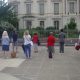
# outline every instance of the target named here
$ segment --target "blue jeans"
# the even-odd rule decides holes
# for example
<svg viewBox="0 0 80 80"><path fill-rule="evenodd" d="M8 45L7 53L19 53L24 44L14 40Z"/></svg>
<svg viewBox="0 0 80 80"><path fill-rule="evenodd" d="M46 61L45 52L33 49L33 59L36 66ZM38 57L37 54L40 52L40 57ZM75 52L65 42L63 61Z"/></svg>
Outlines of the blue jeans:
<svg viewBox="0 0 80 80"><path fill-rule="evenodd" d="M60 42L60 53L64 53L64 42Z"/></svg>
<svg viewBox="0 0 80 80"><path fill-rule="evenodd" d="M26 44L28 45L24 45L25 51L25 53L26 57L30 58L31 56L31 44Z"/></svg>

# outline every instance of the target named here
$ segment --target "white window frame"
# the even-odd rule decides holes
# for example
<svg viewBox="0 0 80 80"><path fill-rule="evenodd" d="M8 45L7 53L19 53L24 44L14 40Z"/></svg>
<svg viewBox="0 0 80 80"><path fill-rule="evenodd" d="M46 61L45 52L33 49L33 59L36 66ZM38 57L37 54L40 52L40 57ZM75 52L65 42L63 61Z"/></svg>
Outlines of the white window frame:
<svg viewBox="0 0 80 80"><path fill-rule="evenodd" d="M18 13L18 5L14 5L14 11L17 15Z"/></svg>
<svg viewBox="0 0 80 80"><path fill-rule="evenodd" d="M39 3L39 13L40 15L44 15L44 9L45 11L44 7L44 3Z"/></svg>
<svg viewBox="0 0 80 80"><path fill-rule="evenodd" d="M59 3L54 3L54 15L59 15ZM55 5L56 5L56 6ZM57 6L57 7L56 7Z"/></svg>
<svg viewBox="0 0 80 80"><path fill-rule="evenodd" d="M26 14L29 15L31 14L31 3L27 4L26 5Z"/></svg>

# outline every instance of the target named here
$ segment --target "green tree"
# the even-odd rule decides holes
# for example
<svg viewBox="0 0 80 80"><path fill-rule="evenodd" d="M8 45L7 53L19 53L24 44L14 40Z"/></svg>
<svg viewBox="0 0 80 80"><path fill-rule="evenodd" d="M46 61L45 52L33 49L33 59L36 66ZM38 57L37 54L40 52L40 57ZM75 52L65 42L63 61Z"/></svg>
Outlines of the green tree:
<svg viewBox="0 0 80 80"><path fill-rule="evenodd" d="M5 3L5 1L3 0L4 1L0 1L0 25L2 21L3 22L7 22L11 24L16 28L18 28L18 20L17 16L13 11L14 7L13 7L9 4Z"/></svg>
<svg viewBox="0 0 80 80"><path fill-rule="evenodd" d="M67 25L68 29L73 30L75 30L77 26L77 25L74 18L71 18L69 23Z"/></svg>

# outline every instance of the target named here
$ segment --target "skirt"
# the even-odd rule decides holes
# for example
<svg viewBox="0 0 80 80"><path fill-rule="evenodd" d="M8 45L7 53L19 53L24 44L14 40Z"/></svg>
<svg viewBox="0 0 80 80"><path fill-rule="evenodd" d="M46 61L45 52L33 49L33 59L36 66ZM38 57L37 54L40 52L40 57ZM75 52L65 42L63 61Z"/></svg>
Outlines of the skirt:
<svg viewBox="0 0 80 80"><path fill-rule="evenodd" d="M5 51L9 51L9 45L2 45L2 50Z"/></svg>

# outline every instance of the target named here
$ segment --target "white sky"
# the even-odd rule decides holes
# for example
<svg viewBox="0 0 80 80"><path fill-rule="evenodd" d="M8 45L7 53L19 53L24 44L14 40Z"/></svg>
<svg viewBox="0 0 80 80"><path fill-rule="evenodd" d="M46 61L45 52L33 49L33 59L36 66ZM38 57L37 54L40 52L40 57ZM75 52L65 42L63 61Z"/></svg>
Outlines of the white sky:
<svg viewBox="0 0 80 80"><path fill-rule="evenodd" d="M8 0L5 0L6 3Z"/></svg>

